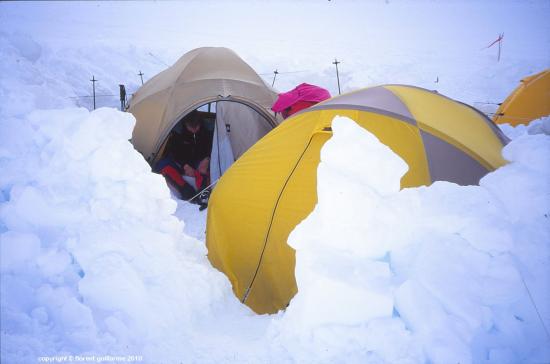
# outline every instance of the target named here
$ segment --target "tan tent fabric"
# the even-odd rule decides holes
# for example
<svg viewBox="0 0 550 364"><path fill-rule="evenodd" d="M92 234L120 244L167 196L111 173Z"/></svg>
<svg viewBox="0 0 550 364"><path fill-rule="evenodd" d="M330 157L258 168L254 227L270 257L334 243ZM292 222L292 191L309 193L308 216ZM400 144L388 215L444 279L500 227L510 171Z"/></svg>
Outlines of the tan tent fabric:
<svg viewBox="0 0 550 364"><path fill-rule="evenodd" d="M212 181L216 181L241 155L266 134L273 129L266 119L254 110L247 106L236 102L230 102L222 101L216 103L216 125L213 138L213 146L211 155L210 174Z"/></svg>
<svg viewBox="0 0 550 364"><path fill-rule="evenodd" d="M218 102L216 106L216 127L223 133L225 137L229 137L232 149L235 159L237 159L257 141L271 130L272 128L261 115L250 108L239 103L231 102Z"/></svg>
<svg viewBox="0 0 550 364"><path fill-rule="evenodd" d="M541 72L522 79L520 84L505 100L494 115L493 120L497 123L507 123L516 126L520 124L527 124L533 120L550 115L550 68Z"/></svg>
<svg viewBox="0 0 550 364"><path fill-rule="evenodd" d="M158 74L144 84L135 94L131 100L128 111L134 115L137 121L132 136L132 142L135 148L151 163L156 157L159 149L171 130L179 120L189 112L206 103L216 101L237 101L254 109L274 126L278 123L270 109L278 94L265 83L257 73L232 50L221 47L206 47L193 50L185 54L172 66Z"/></svg>

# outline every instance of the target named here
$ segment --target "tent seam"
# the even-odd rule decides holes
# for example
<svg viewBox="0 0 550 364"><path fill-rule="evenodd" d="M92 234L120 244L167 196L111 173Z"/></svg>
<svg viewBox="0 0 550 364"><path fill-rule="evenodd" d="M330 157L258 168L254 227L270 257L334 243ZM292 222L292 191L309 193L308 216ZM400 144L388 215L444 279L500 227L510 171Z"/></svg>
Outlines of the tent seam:
<svg viewBox="0 0 550 364"><path fill-rule="evenodd" d="M298 115L303 113L310 112L325 110L344 110L346 109L360 111L370 112L394 118L400 121L416 126L417 121L414 119L406 116L382 109L373 107L356 105L346 104L331 104L329 105L325 105L315 106L305 109L304 112L299 112L293 115Z"/></svg>
<svg viewBox="0 0 550 364"><path fill-rule="evenodd" d="M313 135L311 135L308 142L287 178L277 198L272 214L267 232L264 241L264 243L257 267L255 272L250 283L245 291L244 295L241 301L244 305L251 291L256 278L258 274L263 261L263 258L267 245L272 227L274 218L278 208L280 200L284 192L289 181L296 170L308 149L313 139Z"/></svg>
<svg viewBox="0 0 550 364"><path fill-rule="evenodd" d="M419 126L419 131L427 133L440 140L454 147L462 152L474 160L478 163L488 171L492 171L496 169L486 161L479 155L455 139L453 138L447 137L433 128L421 123ZM422 140L423 144L425 142Z"/></svg>

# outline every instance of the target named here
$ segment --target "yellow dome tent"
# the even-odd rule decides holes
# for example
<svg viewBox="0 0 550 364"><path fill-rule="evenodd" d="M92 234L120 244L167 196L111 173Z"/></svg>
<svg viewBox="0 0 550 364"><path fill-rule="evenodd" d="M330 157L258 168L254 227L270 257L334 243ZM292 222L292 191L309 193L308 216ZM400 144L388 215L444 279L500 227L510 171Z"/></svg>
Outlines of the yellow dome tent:
<svg viewBox="0 0 550 364"><path fill-rule="evenodd" d="M507 123L513 126L521 124L527 124L533 120L550 115L550 68L537 74L522 79L520 84L505 100L494 115L493 120L497 123Z"/></svg>
<svg viewBox="0 0 550 364"><path fill-rule="evenodd" d="M222 177L214 190L209 203L206 241L209 258L213 265L227 275L232 284L235 295L257 313L272 313L285 308L297 291L294 274L295 251L286 244L290 231L312 211L317 201L316 176L322 146L331 136L331 122L336 115L347 116L372 133L408 163L409 169L401 181L401 188L428 185L437 180L445 180L464 185L478 183L481 177L505 163L500 151L507 140L491 120L475 109L433 92L410 86L388 85L369 88L330 99L294 115L269 133L244 154Z"/></svg>

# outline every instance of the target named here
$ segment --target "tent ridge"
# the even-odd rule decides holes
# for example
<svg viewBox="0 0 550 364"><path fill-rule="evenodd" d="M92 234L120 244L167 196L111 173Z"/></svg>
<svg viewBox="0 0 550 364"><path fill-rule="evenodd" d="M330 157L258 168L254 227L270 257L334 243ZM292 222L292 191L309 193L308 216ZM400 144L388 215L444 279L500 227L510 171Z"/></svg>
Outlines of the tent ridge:
<svg viewBox="0 0 550 364"><path fill-rule="evenodd" d="M441 94L435 90L430 90L420 87L412 85L394 84L384 85L387 86L395 86L407 88L416 89L421 91L428 92L453 102L455 102L467 107L478 114L497 136L501 142L505 145L511 140L498 128L494 122L478 109L468 104L461 101L456 100L448 96Z"/></svg>
<svg viewBox="0 0 550 364"><path fill-rule="evenodd" d="M414 119L401 114L396 113L382 109L367 106L346 104L319 104L304 110L295 114L298 115L304 113L316 111L321 110L354 110L371 112L395 118L401 121L405 122L409 124L416 125L417 121Z"/></svg>
<svg viewBox="0 0 550 364"><path fill-rule="evenodd" d="M245 67L247 71L247 75L255 80L254 82L246 82L258 86L263 85L263 81L259 75L254 71L254 69L237 54L232 50L226 47L205 47L196 49L196 54L188 62L185 68L178 77L176 83L179 83L180 79L187 75L186 70L198 62L197 58L206 54L210 54L214 52L222 50L226 52L239 61L240 64ZM220 80L243 81L237 77L232 77L226 74L225 73L223 77L205 78L202 76L201 80L215 79ZM190 81L185 81L186 83Z"/></svg>
<svg viewBox="0 0 550 364"><path fill-rule="evenodd" d="M460 101L452 100L467 107L479 114L482 119L490 128L498 138L503 145L509 144L510 140L495 123L494 121L487 117L484 113L472 106L468 104L464 103Z"/></svg>

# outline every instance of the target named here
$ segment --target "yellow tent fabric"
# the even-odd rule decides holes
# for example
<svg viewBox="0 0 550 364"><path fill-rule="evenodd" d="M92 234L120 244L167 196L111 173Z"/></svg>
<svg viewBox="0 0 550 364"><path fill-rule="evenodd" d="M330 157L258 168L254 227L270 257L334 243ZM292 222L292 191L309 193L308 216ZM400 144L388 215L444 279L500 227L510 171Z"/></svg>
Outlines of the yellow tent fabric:
<svg viewBox="0 0 550 364"><path fill-rule="evenodd" d="M132 136L132 144L151 164L158 155L159 150L174 126L189 112L207 103L217 101L231 101L244 104L255 110L274 127L279 123L270 109L277 97L277 93L261 79L257 73L232 50L222 47L203 47L192 50L185 54L172 66L156 75L139 88L132 98L128 110L136 117L136 124Z"/></svg>
<svg viewBox="0 0 550 364"><path fill-rule="evenodd" d="M492 119L497 123L507 123L513 126L521 124L527 124L533 120L550 115L550 68L541 72L522 79L520 84L506 99L500 106Z"/></svg>
<svg viewBox="0 0 550 364"><path fill-rule="evenodd" d="M209 203L206 241L209 258L213 265L228 276L232 284L235 295L257 313L273 313L285 308L297 291L294 273L295 259L294 250L287 245L287 238L296 225L312 211L317 201L316 188L316 175L322 146L331 136L331 122L336 115L347 116L375 135L409 164L409 170L401 180L401 187L428 185L437 180L445 180L462 184L477 184L482 176L505 163L500 151L507 140L491 120L475 109L433 92L412 86L388 85L370 88L333 98L296 114L270 132L243 155L222 177L214 190Z"/></svg>

